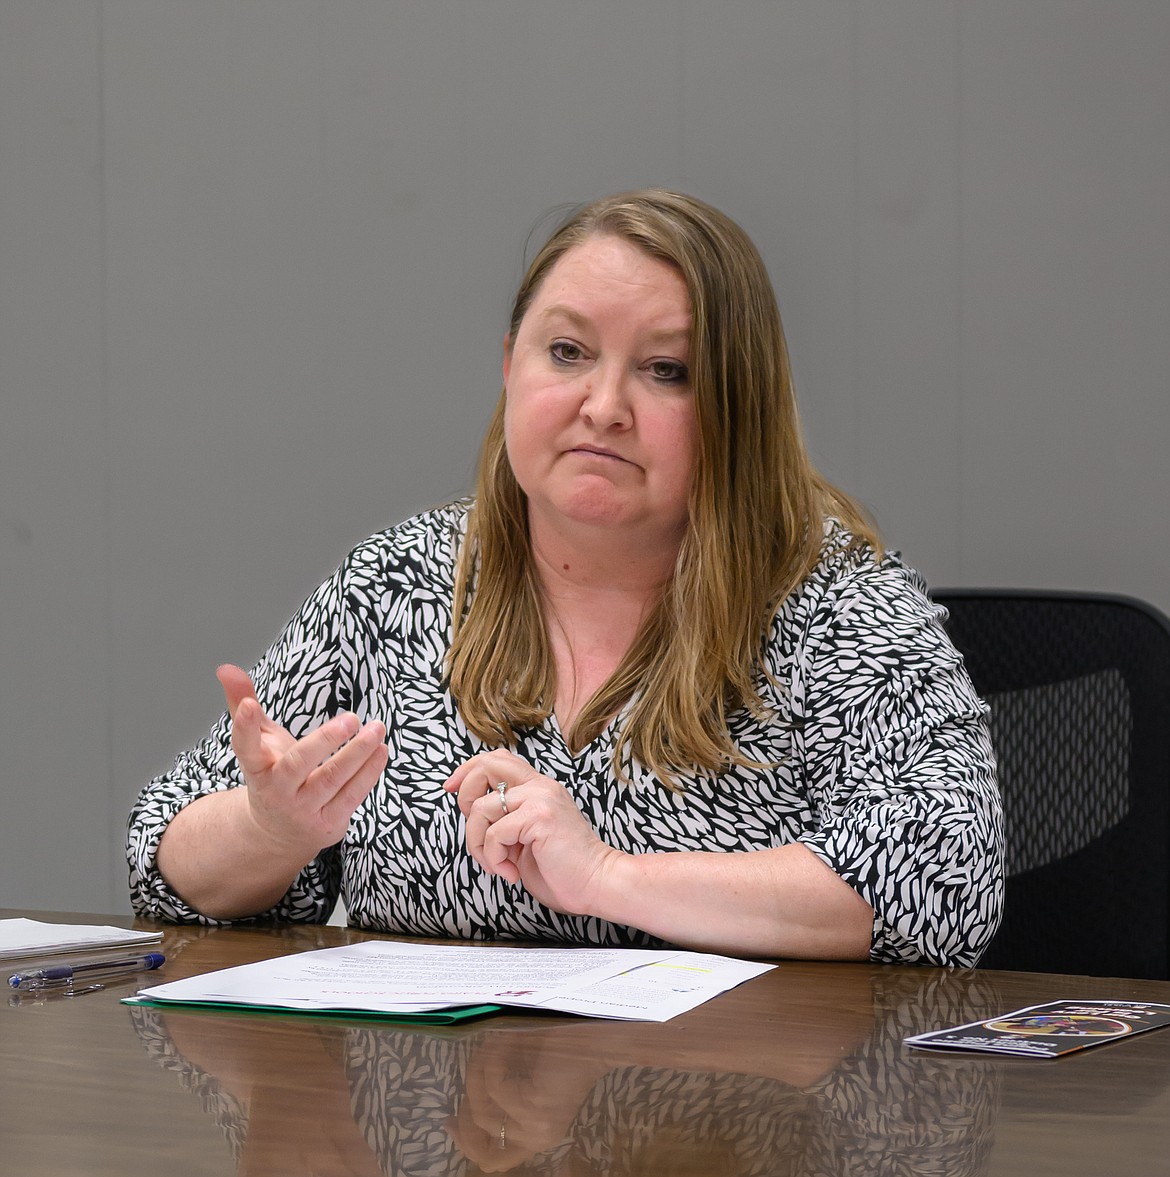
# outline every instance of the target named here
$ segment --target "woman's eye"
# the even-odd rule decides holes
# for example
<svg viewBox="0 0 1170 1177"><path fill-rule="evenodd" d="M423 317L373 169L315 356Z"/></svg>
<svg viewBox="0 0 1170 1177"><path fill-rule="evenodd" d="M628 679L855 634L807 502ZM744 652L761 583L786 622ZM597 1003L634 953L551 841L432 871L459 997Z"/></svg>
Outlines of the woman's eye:
<svg viewBox="0 0 1170 1177"><path fill-rule="evenodd" d="M688 378L688 370L686 366L676 361L664 360L654 360L647 366L648 370L654 379L662 383L675 384L685 383Z"/></svg>
<svg viewBox="0 0 1170 1177"><path fill-rule="evenodd" d="M566 364L576 362L582 358L582 349L576 344L563 340L557 340L550 347L550 353L555 361Z"/></svg>

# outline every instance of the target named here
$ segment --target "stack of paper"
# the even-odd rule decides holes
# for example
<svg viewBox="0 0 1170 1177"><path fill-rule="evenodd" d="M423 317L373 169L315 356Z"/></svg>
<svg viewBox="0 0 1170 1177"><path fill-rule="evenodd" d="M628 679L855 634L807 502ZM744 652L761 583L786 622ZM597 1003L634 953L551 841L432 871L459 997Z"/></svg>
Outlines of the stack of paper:
<svg viewBox="0 0 1170 1177"><path fill-rule="evenodd" d="M22 918L0 919L0 964L10 964L69 954L108 953L158 942L163 934L155 931L135 931L111 926L56 924Z"/></svg>
<svg viewBox="0 0 1170 1177"><path fill-rule="evenodd" d="M671 950L494 948L490 947L369 941L358 944L291 955L141 989L137 1001L258 1007L303 1012L377 1013L393 1017L413 1017L451 1009L489 1010L503 1005L622 1019L665 1021L775 966L698 953Z"/></svg>

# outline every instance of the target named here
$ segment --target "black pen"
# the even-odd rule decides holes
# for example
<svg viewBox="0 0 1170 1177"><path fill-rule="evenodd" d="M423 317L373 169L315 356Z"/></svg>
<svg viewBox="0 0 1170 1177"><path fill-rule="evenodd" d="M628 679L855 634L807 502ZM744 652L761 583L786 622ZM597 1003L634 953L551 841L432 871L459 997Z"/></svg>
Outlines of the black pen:
<svg viewBox="0 0 1170 1177"><path fill-rule="evenodd" d="M74 980L86 982L129 976L135 973L157 969L164 963L165 958L162 953L152 952L141 956L83 963L52 966L25 973L14 974L9 977L8 983L12 988L25 991L73 986Z"/></svg>

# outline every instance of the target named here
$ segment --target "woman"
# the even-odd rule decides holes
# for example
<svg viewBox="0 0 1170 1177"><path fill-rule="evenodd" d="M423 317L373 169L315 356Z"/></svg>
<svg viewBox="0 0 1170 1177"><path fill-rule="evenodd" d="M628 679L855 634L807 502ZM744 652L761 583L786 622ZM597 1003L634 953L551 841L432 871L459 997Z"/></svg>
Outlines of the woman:
<svg viewBox="0 0 1170 1177"><path fill-rule="evenodd" d="M427 513L365 541L304 606L252 673L220 668L229 710L208 738L144 791L130 819L131 883L137 910L178 920L225 920L261 914L322 921L342 890L352 923L427 935L552 938L583 943L671 943L740 954L972 964L999 922L1003 834L984 711L915 574L880 548L860 509L813 471L800 438L780 318L765 267L741 229L702 201L654 189L600 200L570 217L533 260L515 301L504 351L504 390L483 446L476 499Z"/></svg>

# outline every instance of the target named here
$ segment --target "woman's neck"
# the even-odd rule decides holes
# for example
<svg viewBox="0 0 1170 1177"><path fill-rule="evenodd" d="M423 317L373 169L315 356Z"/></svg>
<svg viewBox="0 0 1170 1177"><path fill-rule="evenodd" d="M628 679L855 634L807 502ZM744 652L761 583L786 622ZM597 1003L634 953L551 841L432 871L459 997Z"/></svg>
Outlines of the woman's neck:
<svg viewBox="0 0 1170 1177"><path fill-rule="evenodd" d="M534 530L532 545L535 572L541 589L549 638L557 669L556 716L566 735L583 706L613 674L631 647L646 617L655 608L674 569L678 548L662 548L656 552L612 542L591 546Z"/></svg>
<svg viewBox="0 0 1170 1177"><path fill-rule="evenodd" d="M550 599L630 598L645 601L656 601L673 574L682 540L682 534L648 536L639 531L628 532L592 527L580 527L569 531L552 528L530 514L529 532L535 570L542 589Z"/></svg>

